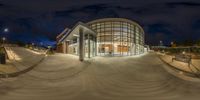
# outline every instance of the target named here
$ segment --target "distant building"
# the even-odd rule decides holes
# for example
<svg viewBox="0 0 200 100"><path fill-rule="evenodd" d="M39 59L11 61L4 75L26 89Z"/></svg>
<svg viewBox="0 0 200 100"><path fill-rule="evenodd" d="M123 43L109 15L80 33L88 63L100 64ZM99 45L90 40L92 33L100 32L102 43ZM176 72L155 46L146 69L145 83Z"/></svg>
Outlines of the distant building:
<svg viewBox="0 0 200 100"><path fill-rule="evenodd" d="M57 51L59 52L71 54L80 56L80 59L83 59L84 57L88 57L88 58L96 56L127 56L138 55L144 53L144 31L142 27L140 25L133 21L127 19L121 18L103 18L105 19L100 19L96 20L86 23L78 22L71 30L67 28L59 35L57 37Z"/></svg>
<svg viewBox="0 0 200 100"><path fill-rule="evenodd" d="M150 46L151 50L157 51L168 48L167 46L151 46L151 48Z"/></svg>
<svg viewBox="0 0 200 100"><path fill-rule="evenodd" d="M64 48L65 46L64 47L64 42L63 41L71 30L68 28L65 29L65 30L56 37L57 46L56 47L56 51L60 53L67 53L66 50L68 50Z"/></svg>

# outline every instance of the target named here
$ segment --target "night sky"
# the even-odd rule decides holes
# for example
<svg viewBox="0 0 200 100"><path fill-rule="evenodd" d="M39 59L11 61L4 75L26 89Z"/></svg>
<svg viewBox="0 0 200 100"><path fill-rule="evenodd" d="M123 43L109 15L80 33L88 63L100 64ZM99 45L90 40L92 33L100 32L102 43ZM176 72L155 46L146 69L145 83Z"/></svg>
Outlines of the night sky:
<svg viewBox="0 0 200 100"><path fill-rule="evenodd" d="M87 22L96 19L100 18L111 17L120 17L127 18L133 20L137 22L144 28L146 37L146 44L157 45L161 39L165 43L163 44L168 44L172 41L180 42L186 40L200 40L200 0L0 0L0 37L5 36L11 41L38 42L36 43L42 42L45 44L53 44L57 35L63 31L65 27L72 28L78 21ZM4 32L5 27L9 29L9 32Z"/></svg>

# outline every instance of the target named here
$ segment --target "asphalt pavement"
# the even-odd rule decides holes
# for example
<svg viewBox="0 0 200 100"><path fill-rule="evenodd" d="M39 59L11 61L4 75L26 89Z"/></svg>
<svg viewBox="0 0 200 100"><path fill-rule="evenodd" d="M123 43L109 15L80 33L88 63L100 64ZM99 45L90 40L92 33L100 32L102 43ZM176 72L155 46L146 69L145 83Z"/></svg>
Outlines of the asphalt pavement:
<svg viewBox="0 0 200 100"><path fill-rule="evenodd" d="M159 59L154 53L150 53L139 57L95 57L92 61L80 62L78 61L78 57L70 55L60 54L53 55L48 57L42 62L32 70L20 76L15 78L3 79L0 80L0 100L199 100L200 96L200 84L195 82L186 81L179 78L167 72L164 68L168 66Z"/></svg>

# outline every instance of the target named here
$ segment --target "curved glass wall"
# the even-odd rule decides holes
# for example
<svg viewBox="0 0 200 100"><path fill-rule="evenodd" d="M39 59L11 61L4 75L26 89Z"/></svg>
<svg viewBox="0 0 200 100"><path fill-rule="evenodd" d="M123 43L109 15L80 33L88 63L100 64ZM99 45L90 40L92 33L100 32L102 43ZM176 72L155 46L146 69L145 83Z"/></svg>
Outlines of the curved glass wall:
<svg viewBox="0 0 200 100"><path fill-rule="evenodd" d="M142 54L144 51L144 34L143 29L136 24L129 21L119 20L103 20L99 21L89 22L89 27L97 32L97 55L104 56L108 55L109 56L125 56Z"/></svg>

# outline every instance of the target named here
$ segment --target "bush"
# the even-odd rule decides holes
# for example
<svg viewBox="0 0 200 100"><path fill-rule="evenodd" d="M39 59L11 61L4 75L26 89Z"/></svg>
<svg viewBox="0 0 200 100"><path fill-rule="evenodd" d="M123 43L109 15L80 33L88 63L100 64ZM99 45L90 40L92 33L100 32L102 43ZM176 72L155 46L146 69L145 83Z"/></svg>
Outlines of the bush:
<svg viewBox="0 0 200 100"><path fill-rule="evenodd" d="M45 54L52 55L54 54L54 52L52 49L48 49L47 53Z"/></svg>
<svg viewBox="0 0 200 100"><path fill-rule="evenodd" d="M5 50L3 47L0 47L0 54L5 54L6 51Z"/></svg>

